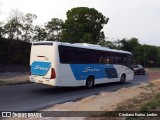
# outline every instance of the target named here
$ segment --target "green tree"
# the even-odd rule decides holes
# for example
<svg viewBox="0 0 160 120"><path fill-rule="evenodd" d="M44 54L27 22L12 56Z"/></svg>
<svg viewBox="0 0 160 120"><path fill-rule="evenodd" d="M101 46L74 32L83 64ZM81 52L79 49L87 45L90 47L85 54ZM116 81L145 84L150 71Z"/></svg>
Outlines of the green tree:
<svg viewBox="0 0 160 120"><path fill-rule="evenodd" d="M160 65L160 61L159 63L160 57L160 52L158 47L149 45L142 45L139 43L137 38L132 38L128 40L124 39L118 41L118 42L121 46L120 49L128 51L132 53L134 57L135 64L140 64L144 66L145 67L151 67L155 66L153 67Z"/></svg>
<svg viewBox="0 0 160 120"><path fill-rule="evenodd" d="M82 7L78 7L67 11L67 19L63 25L63 29L62 36L63 41L66 41L72 43L79 42L83 42L95 44L99 43L102 40L104 40L105 36L103 31L100 30L102 30L104 25L108 23L109 18L106 18L104 15L93 8Z"/></svg>
<svg viewBox="0 0 160 120"><path fill-rule="evenodd" d="M123 39L119 41L121 44L121 48L122 50L126 50L132 52L136 51L134 50L135 48L136 47L140 45L137 38L132 38L129 40Z"/></svg>
<svg viewBox="0 0 160 120"><path fill-rule="evenodd" d="M34 34L33 41L42 41L47 40L47 35L46 30L41 26L37 26L37 24L34 30Z"/></svg>
<svg viewBox="0 0 160 120"><path fill-rule="evenodd" d="M24 17L23 15L23 31L22 40L23 40L27 42L29 42L33 40L33 32L34 28L33 24L34 20L38 17L36 15L31 13L27 13Z"/></svg>
<svg viewBox="0 0 160 120"><path fill-rule="evenodd" d="M15 39L19 40L19 36L20 36L22 32L21 33L22 25L22 24L17 21L19 20L15 19L10 19L12 20L8 20L4 27L5 33L6 36L7 34L9 40L10 39Z"/></svg>
<svg viewBox="0 0 160 120"><path fill-rule="evenodd" d="M6 36L10 39L15 39L19 40L20 36L21 36L23 27L22 20L23 13L17 10L12 10L10 14L9 20L8 18L6 25L5 23L4 27L5 35Z"/></svg>
<svg viewBox="0 0 160 120"><path fill-rule="evenodd" d="M60 41L61 40L62 28L63 20L56 18L52 18L51 21L47 22L47 25L46 23L45 28L47 32L47 36L48 40L53 41Z"/></svg>
<svg viewBox="0 0 160 120"><path fill-rule="evenodd" d="M160 61L159 63L159 51L158 47L149 45L143 45L144 51L145 55L144 53L145 57L144 55L145 59L145 64L149 67L154 67L158 65L159 65Z"/></svg>
<svg viewBox="0 0 160 120"><path fill-rule="evenodd" d="M118 49L117 44L116 46L116 42L114 42L102 40L99 44L102 46L111 48L112 49Z"/></svg>
<svg viewBox="0 0 160 120"><path fill-rule="evenodd" d="M140 45L137 38L132 38L128 40L124 39L118 41L117 43L121 44L120 45L120 49L131 52L133 54L134 58L135 64L142 64L143 66L144 62L144 56L143 58L144 51L142 47L141 48L141 43Z"/></svg>
<svg viewBox="0 0 160 120"><path fill-rule="evenodd" d="M3 22L0 21L0 38L2 38L4 34Z"/></svg>

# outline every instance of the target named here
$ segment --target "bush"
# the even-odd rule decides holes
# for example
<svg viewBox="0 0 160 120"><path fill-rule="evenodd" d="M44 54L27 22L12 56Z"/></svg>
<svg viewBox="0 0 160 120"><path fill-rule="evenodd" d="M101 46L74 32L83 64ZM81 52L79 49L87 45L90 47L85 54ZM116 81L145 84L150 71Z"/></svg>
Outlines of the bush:
<svg viewBox="0 0 160 120"><path fill-rule="evenodd" d="M11 65L16 64L29 65L30 54L31 44L32 43L28 43L23 41L16 40L12 40L3 38L0 38L0 64L3 64L1 65L6 64Z"/></svg>

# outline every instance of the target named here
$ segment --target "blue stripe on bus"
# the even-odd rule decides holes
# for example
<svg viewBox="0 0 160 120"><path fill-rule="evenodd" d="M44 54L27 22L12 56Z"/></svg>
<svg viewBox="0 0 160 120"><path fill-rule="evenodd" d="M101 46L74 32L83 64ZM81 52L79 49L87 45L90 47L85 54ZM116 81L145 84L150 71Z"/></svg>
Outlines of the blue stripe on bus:
<svg viewBox="0 0 160 120"><path fill-rule="evenodd" d="M42 76L47 74L48 70L50 69L51 63L52 62L46 62L34 61L31 66L31 74L34 75L38 75Z"/></svg>
<svg viewBox="0 0 160 120"><path fill-rule="evenodd" d="M76 80L86 80L89 75L93 75L95 78L96 79L107 78L111 79L112 78L118 78L117 72L113 65L109 64L108 65L98 64L70 64L70 66Z"/></svg>

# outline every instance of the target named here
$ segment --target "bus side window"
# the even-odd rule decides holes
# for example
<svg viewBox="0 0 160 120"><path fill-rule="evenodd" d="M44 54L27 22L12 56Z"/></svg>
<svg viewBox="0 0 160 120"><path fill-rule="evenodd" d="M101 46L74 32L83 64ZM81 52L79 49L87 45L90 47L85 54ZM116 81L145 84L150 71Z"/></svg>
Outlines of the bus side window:
<svg viewBox="0 0 160 120"><path fill-rule="evenodd" d="M132 69L133 69L133 59L131 55L128 55L128 67Z"/></svg>
<svg viewBox="0 0 160 120"><path fill-rule="evenodd" d="M115 60L114 58L115 62L113 63L118 64L119 62L119 54L115 54L115 58L114 56Z"/></svg>
<svg viewBox="0 0 160 120"><path fill-rule="evenodd" d="M90 64L95 63L99 63L97 62L97 58L98 56L97 51L93 50L86 50L85 55L86 59L86 63Z"/></svg>
<svg viewBox="0 0 160 120"><path fill-rule="evenodd" d="M85 57L86 61L85 59L86 63L90 64L88 63L90 63L91 55L89 50L86 50Z"/></svg>
<svg viewBox="0 0 160 120"><path fill-rule="evenodd" d="M67 47L59 46L59 53L60 63L69 63L69 47Z"/></svg>
<svg viewBox="0 0 160 120"><path fill-rule="evenodd" d="M86 62L85 59L85 49L73 47L70 49L70 57L69 55L70 61L69 59L70 63L81 64L85 63Z"/></svg>
<svg viewBox="0 0 160 120"><path fill-rule="evenodd" d="M115 61L114 60L114 53L113 53L111 54L110 55L110 62L112 65Z"/></svg>
<svg viewBox="0 0 160 120"><path fill-rule="evenodd" d="M98 64L99 62L99 58L98 54L99 56L98 51L95 50L91 52L93 52L92 60L93 58L93 63L94 63Z"/></svg>
<svg viewBox="0 0 160 120"><path fill-rule="evenodd" d="M118 64L122 64L123 63L122 60L122 55L119 54L118 59Z"/></svg>
<svg viewBox="0 0 160 120"><path fill-rule="evenodd" d="M70 54L69 56L70 60L69 58L69 63L76 63L77 59L77 52L76 48L71 47L73 48L70 49Z"/></svg>
<svg viewBox="0 0 160 120"><path fill-rule="evenodd" d="M85 63L86 63L85 58L85 49L79 48L77 48L76 56L77 62L78 63L82 64Z"/></svg>
<svg viewBox="0 0 160 120"><path fill-rule="evenodd" d="M107 64L109 64L109 58L105 57L101 57L100 59L100 63Z"/></svg>
<svg viewBox="0 0 160 120"><path fill-rule="evenodd" d="M122 64L126 66L128 66L127 56L126 55L122 55Z"/></svg>

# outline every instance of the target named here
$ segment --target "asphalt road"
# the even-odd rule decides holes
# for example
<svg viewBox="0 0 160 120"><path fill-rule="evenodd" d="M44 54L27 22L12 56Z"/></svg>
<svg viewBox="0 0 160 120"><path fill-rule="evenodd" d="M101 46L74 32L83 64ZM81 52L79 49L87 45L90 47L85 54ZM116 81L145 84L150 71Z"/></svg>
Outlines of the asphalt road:
<svg viewBox="0 0 160 120"><path fill-rule="evenodd" d="M129 87L137 85L143 83L147 82L149 79L148 75L135 75L133 81L127 82L125 84L115 83L109 83L101 85L97 85L92 89L85 89L84 87L68 88L58 88L50 86L33 83L28 84L24 84L5 86L0 86L0 111L32 111L44 108L48 106L69 101L75 101L88 96L97 94L101 92L106 92L104 91L110 92L115 91L121 88L125 87Z"/></svg>

